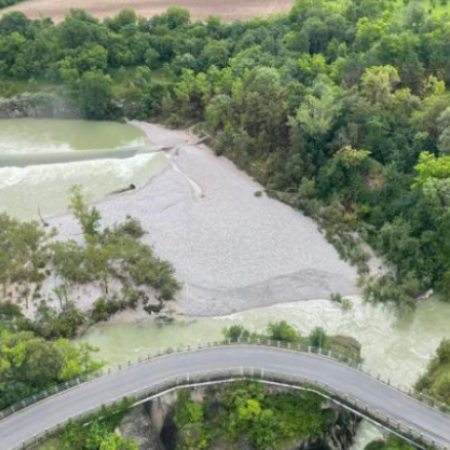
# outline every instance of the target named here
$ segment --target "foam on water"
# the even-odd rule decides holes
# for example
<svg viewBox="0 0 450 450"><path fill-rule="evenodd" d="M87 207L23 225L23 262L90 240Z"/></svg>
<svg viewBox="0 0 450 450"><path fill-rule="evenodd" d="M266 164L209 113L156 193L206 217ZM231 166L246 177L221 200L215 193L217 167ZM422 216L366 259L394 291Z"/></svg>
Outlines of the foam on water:
<svg viewBox="0 0 450 450"><path fill-rule="evenodd" d="M142 131L133 126L110 122L65 121L20 119L0 121L0 155L8 159L10 154L25 167L0 167L0 210L20 219L37 219L39 209L44 216L59 214L67 211L67 189L76 184L82 186L89 202L96 202L112 192L129 187L132 183L135 187L141 187L165 166L166 162L165 156L161 154L139 154L135 156L118 150L125 147L131 149L146 146L149 142ZM67 162L64 155L75 152L80 153L89 149L98 149L98 158L102 158L102 152L107 152L106 159L95 159L90 155L91 160ZM42 155L42 165L27 165L27 155L30 155L30 164ZM56 155L53 159L60 164L44 164L51 154ZM117 150L117 155L110 150Z"/></svg>
<svg viewBox="0 0 450 450"><path fill-rule="evenodd" d="M15 217L22 219L36 219L40 208L42 215L53 215L66 211L68 202L67 191L72 185L82 185L88 202L96 202L114 191L125 188L132 184L139 188L145 184L166 165L166 159L163 154L145 154L122 160L110 159L37 166L31 166L23 168L6 168L0 169L0 212L6 212Z"/></svg>

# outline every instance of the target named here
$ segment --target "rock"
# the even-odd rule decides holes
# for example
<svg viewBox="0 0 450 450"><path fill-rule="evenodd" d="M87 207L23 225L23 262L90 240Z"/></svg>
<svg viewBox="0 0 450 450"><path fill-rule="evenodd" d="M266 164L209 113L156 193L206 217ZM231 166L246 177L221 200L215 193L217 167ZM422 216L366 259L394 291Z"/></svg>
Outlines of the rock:
<svg viewBox="0 0 450 450"><path fill-rule="evenodd" d="M354 440L360 419L356 416L344 410L338 410L337 420L335 425L331 429L327 436L323 440L321 448L332 450L346 450L351 446Z"/></svg>
<svg viewBox="0 0 450 450"><path fill-rule="evenodd" d="M153 400L149 403L150 417L152 423L154 428L159 434L161 433L169 415L170 415L177 401L177 394L178 393L174 392L157 398Z"/></svg>
<svg viewBox="0 0 450 450"><path fill-rule="evenodd" d="M138 443L140 450L165 450L165 449L159 437L159 433L155 429L147 411L144 406L138 406L131 411L120 424L119 429L120 434L125 438L132 439Z"/></svg>
<svg viewBox="0 0 450 450"><path fill-rule="evenodd" d="M155 320L157 323L164 324L170 324L174 322L175 320L175 318L169 313L159 313L156 318Z"/></svg>
<svg viewBox="0 0 450 450"><path fill-rule="evenodd" d="M123 436L131 438L138 442L141 450L168 450L176 448L179 444L181 436L174 422L174 410L178 397L176 391L150 401L143 407L136 408L124 421L119 428ZM281 450L346 450L352 445L360 419L356 416L332 403L325 403L322 408L330 411L333 423L326 435L319 439L303 439L278 449ZM208 448L210 450L256 450L245 436L241 436L237 442L232 444L220 435L216 441L212 442ZM202 387L191 390L191 400L195 402L203 402L208 392L214 395L220 391L220 386L213 387ZM267 391L273 393L286 391L279 387L272 387Z"/></svg>

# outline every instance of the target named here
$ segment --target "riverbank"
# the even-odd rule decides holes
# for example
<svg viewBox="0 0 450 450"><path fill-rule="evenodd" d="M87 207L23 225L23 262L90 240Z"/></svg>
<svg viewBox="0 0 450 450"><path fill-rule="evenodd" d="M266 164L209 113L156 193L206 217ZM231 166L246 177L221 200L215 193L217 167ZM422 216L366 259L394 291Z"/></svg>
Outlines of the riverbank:
<svg viewBox="0 0 450 450"><path fill-rule="evenodd" d="M171 262L183 287L177 298L182 312L192 316L218 316L283 302L330 298L331 294L339 292L344 295L359 294L356 269L339 259L337 252L318 230L314 222L297 211L264 195L254 195L262 191L262 187L225 158L217 156L204 145L195 145L193 136L186 132L168 130L160 126L144 123L132 122L143 130L154 144L173 148L170 157L170 165L140 190L108 198L97 204L106 226L124 220L128 214L139 219L148 234L143 238L146 243L153 246L158 256ZM59 228L61 239L80 239L80 231L74 218L68 214L48 220L50 225ZM96 290L85 287L83 291L83 302L97 299Z"/></svg>

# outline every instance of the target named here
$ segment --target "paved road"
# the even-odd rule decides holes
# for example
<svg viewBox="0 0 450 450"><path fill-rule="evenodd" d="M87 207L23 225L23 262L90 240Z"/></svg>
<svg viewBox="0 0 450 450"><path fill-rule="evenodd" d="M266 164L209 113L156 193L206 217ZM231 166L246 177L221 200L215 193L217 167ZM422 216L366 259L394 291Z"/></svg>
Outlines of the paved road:
<svg viewBox="0 0 450 450"><path fill-rule="evenodd" d="M246 345L220 347L180 354L176 354L152 360L92 381L47 399L0 422L0 450L10 450L36 435L79 414L111 401L118 397L130 396L133 392L147 386L160 383L170 378L213 370L237 369L241 367L253 368L282 373L328 384L334 388L356 398L374 409L386 414L430 438L435 440L438 445L450 448L450 421L449 417L432 409L360 372L326 358L278 349Z"/></svg>

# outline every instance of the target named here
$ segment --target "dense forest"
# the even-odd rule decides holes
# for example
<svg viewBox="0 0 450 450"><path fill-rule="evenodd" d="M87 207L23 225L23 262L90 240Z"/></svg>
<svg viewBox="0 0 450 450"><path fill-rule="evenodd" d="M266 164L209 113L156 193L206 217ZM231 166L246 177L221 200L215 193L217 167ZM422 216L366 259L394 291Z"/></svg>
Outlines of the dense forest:
<svg viewBox="0 0 450 450"><path fill-rule="evenodd" d="M432 288L449 298L450 289L450 94L445 85L450 81L450 32L447 15L434 14L415 2L399 10L397 3L387 0L355 0L343 3L320 0L298 0L289 15L226 24L213 17L204 23L191 21L188 11L176 8L146 21L128 10L101 22L82 11L72 11L62 23L56 25L49 19L30 20L18 12L5 15L0 21L0 95L11 96L25 91L36 92L41 101L51 101L52 96L64 97L82 116L90 119L127 118L159 119L175 126L198 125L198 129L208 133L218 154L225 154L265 185L269 193L317 218L343 256L359 264L362 274L367 273L367 254L358 243L360 235L392 264L393 272L367 287L367 296L375 300L392 300L409 305L416 296Z"/></svg>
<svg viewBox="0 0 450 450"><path fill-rule="evenodd" d="M76 9L59 25L46 18L30 20L20 13L10 13L0 18L0 97L11 98L28 92L34 102L49 103L63 99L69 109L89 120L136 118L160 121L175 127L195 126L195 130L206 135L219 156L224 154L262 183L270 194L315 218L344 257L357 264L366 283L366 296L375 301L395 300L399 305L410 306L417 297L431 288L450 299L450 90L450 28L446 14L434 14L437 2L404 1L404 8L389 0L297 0L290 14L227 24L213 17L204 23L191 21L188 11L176 8L151 19L138 18L133 11L124 11L116 17L100 21ZM136 285L158 290L162 302L173 297L179 286L170 264L155 257L151 250L139 241L144 231L133 218L110 229L101 229L98 211L86 207L75 189L71 206L84 233L84 242L58 242L53 233L34 223L21 223L1 214L0 224L0 283L6 298L12 286L20 289L27 302L42 300L35 288L43 283L50 267L63 281L55 293L61 305L60 312L41 305L34 321L26 319L18 306L6 302L0 305L0 409L50 386L97 371L103 364L93 361L93 348L68 342L83 324L104 320L124 307L134 306L145 297ZM246 423L247 439L263 448L287 437L307 435L311 430L299 429L293 418L307 415L302 409L308 403L293 397L267 398L256 386L224 395L220 418L225 431L236 438L242 431L235 423ZM94 422L88 428L72 424L64 431L64 449L135 449L135 443L119 438L114 432L115 422ZM181 395L175 423L184 439L200 449L210 442L218 424L208 423L208 412ZM416 387L445 402L450 402L449 343L443 342L434 361ZM270 337L348 352L355 357L355 343L341 337L328 337L320 328L304 339L284 322L270 325ZM67 292L78 284L98 282L104 292L88 318L68 301ZM392 270L378 281L369 278L364 240L390 263ZM370 450L401 450L408 448L398 440L372 444ZM326 426L324 414L313 401L318 423L313 424L319 432ZM249 331L236 326L225 331L227 337L246 337ZM124 295L111 295L110 283L120 281ZM0 0L0 8L14 1Z"/></svg>

